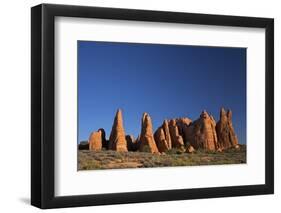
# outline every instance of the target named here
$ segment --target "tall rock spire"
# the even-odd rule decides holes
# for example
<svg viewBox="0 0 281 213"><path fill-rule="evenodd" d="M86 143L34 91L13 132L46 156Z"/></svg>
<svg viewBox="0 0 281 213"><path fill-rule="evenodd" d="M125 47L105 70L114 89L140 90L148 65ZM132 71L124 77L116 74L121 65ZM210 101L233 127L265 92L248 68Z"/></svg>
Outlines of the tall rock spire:
<svg viewBox="0 0 281 213"><path fill-rule="evenodd" d="M150 116L146 113L144 113L142 119L141 127L141 131L139 149L140 151L144 151L153 153L157 153L159 152L154 139L153 132L152 122Z"/></svg>
<svg viewBox="0 0 281 213"><path fill-rule="evenodd" d="M225 111L224 108L221 108L220 113L220 120L217 122L216 129L218 140L218 147L223 150L223 149L227 149L232 147L236 147L238 144L238 139L235 133L232 123L232 114L231 110Z"/></svg>
<svg viewBox="0 0 281 213"><path fill-rule="evenodd" d="M178 127L176 121L176 119L172 119L171 121L170 119L169 125L169 129L172 145L172 147L182 149L184 149L184 142L182 137L179 133Z"/></svg>
<svg viewBox="0 0 281 213"><path fill-rule="evenodd" d="M123 152L127 152L127 145L125 131L123 126L123 122L122 113L121 109L118 109L115 116L114 121L111 132L109 140L109 149L118 151Z"/></svg>

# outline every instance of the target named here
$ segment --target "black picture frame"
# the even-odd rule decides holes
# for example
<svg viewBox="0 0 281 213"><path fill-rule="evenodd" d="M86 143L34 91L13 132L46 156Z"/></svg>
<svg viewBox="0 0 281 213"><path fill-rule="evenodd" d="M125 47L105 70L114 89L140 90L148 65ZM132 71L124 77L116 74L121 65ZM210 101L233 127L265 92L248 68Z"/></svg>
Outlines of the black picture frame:
<svg viewBox="0 0 281 213"><path fill-rule="evenodd" d="M95 7L42 4L31 8L31 124L31 204L37 207L45 209L50 208L70 207L113 204L132 203L176 200L206 198L216 198L220 197L270 194L274 193L274 20L270 18L245 17L201 14L156 11L121 9ZM192 24L264 28L266 33L265 66L266 103L265 154L265 184L257 185L235 186L230 186L210 188L185 189L121 193L65 196L55 197L54 192L55 187L54 154L55 109L54 66L54 21L57 16L70 17L97 18L107 19L158 22Z"/></svg>

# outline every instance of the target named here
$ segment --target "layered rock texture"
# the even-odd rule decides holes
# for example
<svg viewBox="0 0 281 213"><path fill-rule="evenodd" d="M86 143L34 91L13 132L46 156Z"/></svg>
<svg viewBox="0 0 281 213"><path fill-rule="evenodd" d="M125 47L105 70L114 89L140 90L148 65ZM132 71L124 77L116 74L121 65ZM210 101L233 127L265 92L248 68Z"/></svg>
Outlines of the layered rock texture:
<svg viewBox="0 0 281 213"><path fill-rule="evenodd" d="M109 140L108 149L122 152L126 152L128 151L127 146L126 136L125 131L123 125L122 111L119 109L118 109L115 116L114 121L111 132Z"/></svg>
<svg viewBox="0 0 281 213"><path fill-rule="evenodd" d="M217 136L215 126L216 128L216 123L213 117L210 115L205 111L203 111L200 116L200 118L191 123L185 130L185 138L186 142L190 144L196 149L216 150L217 148Z"/></svg>
<svg viewBox="0 0 281 213"><path fill-rule="evenodd" d="M165 152L172 148L172 142L169 129L168 121L166 120L165 119L161 127L158 128L155 133L154 136L157 146L159 150L159 152Z"/></svg>
<svg viewBox="0 0 281 213"><path fill-rule="evenodd" d="M192 121L188 118L175 118L177 119L165 120L164 120L163 124L157 129L154 135L155 140L157 145L160 152L165 152L170 149L175 148L179 149L183 151L185 150L185 145L184 141L185 135L185 130Z"/></svg>
<svg viewBox="0 0 281 213"><path fill-rule="evenodd" d="M183 138L179 133L179 129L177 125L176 119L173 119L169 121L169 129L172 143L172 147L175 148L184 149L184 143Z"/></svg>
<svg viewBox="0 0 281 213"><path fill-rule="evenodd" d="M96 151L103 149L115 150L119 152L135 151L155 153L164 153L172 149L176 149L188 153L192 153L199 149L221 152L224 150L231 148L239 148L238 139L235 133L232 121L232 113L230 110L226 111L222 108L220 111L220 118L218 122L205 110L201 113L199 118L193 121L187 117L171 119L165 119L160 127L153 133L153 129L152 120L148 113L144 113L141 120L141 132L137 139L134 139L133 135L126 135L124 130L122 113L121 109L117 110L109 139L109 141L106 140L106 134L103 128L95 132L92 132L88 141L88 145L83 143L78 146L79 149L88 149Z"/></svg>
<svg viewBox="0 0 281 213"><path fill-rule="evenodd" d="M232 122L232 112L229 110L226 112L223 107L220 112L220 120L218 121L216 125L216 129L218 141L218 148L222 150L227 149L233 147L237 147L238 143L238 140L233 127Z"/></svg>
<svg viewBox="0 0 281 213"><path fill-rule="evenodd" d="M154 153L158 153L159 152L154 139L152 123L150 116L146 113L144 113L142 118L141 125L141 132L139 142L139 150L142 151Z"/></svg>

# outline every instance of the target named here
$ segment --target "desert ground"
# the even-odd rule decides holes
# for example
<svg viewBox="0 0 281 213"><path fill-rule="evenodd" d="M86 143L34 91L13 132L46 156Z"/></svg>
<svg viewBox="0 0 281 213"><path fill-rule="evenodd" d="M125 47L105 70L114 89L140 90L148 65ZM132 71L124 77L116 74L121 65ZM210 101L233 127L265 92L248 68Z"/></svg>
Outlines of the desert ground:
<svg viewBox="0 0 281 213"><path fill-rule="evenodd" d="M154 154L143 152L118 152L110 150L93 151L89 150L78 150L78 171L84 170L107 169L135 168L167 167L182 166L192 166L211 165L234 164L241 164L246 163L246 145L240 145L240 149L229 149L222 152L201 150L198 150L194 153L186 153L179 151L181 150L173 149L169 150L166 154Z"/></svg>

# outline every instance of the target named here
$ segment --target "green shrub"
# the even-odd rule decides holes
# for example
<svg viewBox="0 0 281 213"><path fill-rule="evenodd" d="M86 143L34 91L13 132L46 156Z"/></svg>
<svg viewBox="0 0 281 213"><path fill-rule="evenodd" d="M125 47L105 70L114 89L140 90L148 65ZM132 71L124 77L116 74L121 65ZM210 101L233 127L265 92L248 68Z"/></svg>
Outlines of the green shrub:
<svg viewBox="0 0 281 213"><path fill-rule="evenodd" d="M145 145L143 146L141 151L144 152L150 153L151 151L150 147L147 145Z"/></svg>
<svg viewBox="0 0 281 213"><path fill-rule="evenodd" d="M178 148L173 148L169 150L165 153L167 154L171 154L169 155L174 154L180 154L184 153L184 151Z"/></svg>

